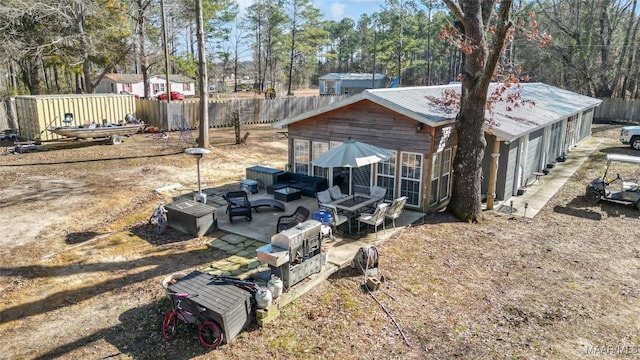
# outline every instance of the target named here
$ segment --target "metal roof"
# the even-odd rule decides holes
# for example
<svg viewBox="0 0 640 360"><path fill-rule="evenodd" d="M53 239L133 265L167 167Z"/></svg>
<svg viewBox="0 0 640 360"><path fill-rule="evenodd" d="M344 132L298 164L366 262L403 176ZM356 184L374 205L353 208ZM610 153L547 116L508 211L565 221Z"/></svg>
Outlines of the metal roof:
<svg viewBox="0 0 640 360"><path fill-rule="evenodd" d="M329 73L319 77L319 80L372 80L372 73ZM386 78L386 75L377 73L375 75L375 79L378 80Z"/></svg>
<svg viewBox="0 0 640 360"><path fill-rule="evenodd" d="M522 83L521 96L523 100L530 100L534 103L516 107L512 104L499 102L492 105L493 113L487 112L487 118L493 119L494 125L486 129L502 140L511 141L531 132L547 126L600 104L600 100L542 83ZM356 102L368 100L430 126L439 126L454 122L458 110L457 106L449 106L439 105L428 99L435 98L442 98L444 90L453 90L460 93L461 84L451 84L440 86L369 89L359 94L315 110L274 123L274 127L281 128L301 120L337 109ZM495 89L496 84L491 84L489 94Z"/></svg>
<svg viewBox="0 0 640 360"><path fill-rule="evenodd" d="M143 75L141 74L129 74L113 73L109 73L105 75L105 77L119 83L137 83L143 81Z"/></svg>

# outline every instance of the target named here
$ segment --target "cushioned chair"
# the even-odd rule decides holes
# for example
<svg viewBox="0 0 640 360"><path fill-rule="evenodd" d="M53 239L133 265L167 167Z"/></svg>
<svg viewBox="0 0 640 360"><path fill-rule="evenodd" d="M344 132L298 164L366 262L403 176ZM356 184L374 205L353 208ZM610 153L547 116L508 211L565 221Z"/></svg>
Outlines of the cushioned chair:
<svg viewBox="0 0 640 360"><path fill-rule="evenodd" d="M347 195L342 193L340 187L336 185L335 185L328 189L332 200L338 200L343 198L347 196Z"/></svg>
<svg viewBox="0 0 640 360"><path fill-rule="evenodd" d="M278 218L276 228L276 233L286 230L295 226L307 220L310 214L310 210L302 206L298 206L293 214L287 215L283 215Z"/></svg>
<svg viewBox="0 0 640 360"><path fill-rule="evenodd" d="M382 200L385 198L387 191L387 189L383 187L378 186L374 186L371 190L370 194L368 195L371 197Z"/></svg>
<svg viewBox="0 0 640 360"><path fill-rule="evenodd" d="M377 206L375 211L371 214L367 213L362 213L358 219L358 232L360 232L361 223L364 223L368 225L374 226L377 237L377 230L379 225L383 225L383 230L386 230L385 225L385 213L389 205L383 202Z"/></svg>
<svg viewBox="0 0 640 360"><path fill-rule="evenodd" d="M393 225L393 228L395 228L395 219L400 217L402 213L405 204L407 200L407 196L402 196L402 197L395 199L392 203L387 209L385 213L385 218L391 220Z"/></svg>
<svg viewBox="0 0 640 360"><path fill-rule="evenodd" d="M327 189L323 191L317 192L316 197L318 202L318 206L321 207L325 204L327 204L333 201L331 197L330 193Z"/></svg>
<svg viewBox="0 0 640 360"><path fill-rule="evenodd" d="M232 217L243 216L249 221L253 220L252 219L251 205L248 199L247 193L244 191L234 191L226 193L225 197L227 203L227 211L229 215L229 220L232 224Z"/></svg>
<svg viewBox="0 0 640 360"><path fill-rule="evenodd" d="M378 186L373 186L370 192L367 196L371 197L376 199L376 201L369 206L367 208L368 211L375 211L375 209L380 202L384 201L385 195L386 197L387 190L386 188Z"/></svg>
<svg viewBox="0 0 640 360"><path fill-rule="evenodd" d="M330 211L332 215L332 222L330 225L331 230L328 233L333 240L335 238L333 234L336 230L337 232L337 227L347 222L348 221L348 217L344 215L338 213L338 211L335 205L328 204L324 204L320 207Z"/></svg>

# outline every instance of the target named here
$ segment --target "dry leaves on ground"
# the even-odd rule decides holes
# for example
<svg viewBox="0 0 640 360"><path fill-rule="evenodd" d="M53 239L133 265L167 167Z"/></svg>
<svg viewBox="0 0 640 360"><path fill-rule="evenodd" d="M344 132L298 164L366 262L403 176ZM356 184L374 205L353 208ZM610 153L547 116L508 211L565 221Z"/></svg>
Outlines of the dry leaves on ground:
<svg viewBox="0 0 640 360"><path fill-rule="evenodd" d="M186 238L163 241L148 231L144 224L155 202L149 199L149 189L172 182L194 183L195 163L184 155L151 156L107 162L64 163L52 166L2 167L3 214L28 210L21 198L28 194L30 201L55 213L52 201L68 190L68 225L38 234L37 242L13 246L2 254L2 316L0 330L5 355L14 358L218 358L231 359L350 358L362 359L485 358L588 358L606 348L630 351L639 347L637 318L639 301L640 212L631 206L604 202L591 206L582 197L587 181L600 175L606 152L631 153L616 141L616 126L593 134L604 139L601 147L533 219L511 218L507 215L489 212L481 224L463 224L444 213L432 213L380 246L380 271L386 277L381 289L369 294L362 289L363 276L350 268L343 269L283 310L279 319L265 327L251 326L230 343L215 350L205 350L186 332L170 343L163 339L159 330L161 316L168 306L159 282L167 273L200 268L224 254L205 246L216 234L198 239ZM231 130L212 130L214 144L211 160L203 162L207 186L219 186L242 179L245 167L257 164L284 167L287 143L268 128L255 127L256 141L246 146L233 146ZM115 234L66 250L64 230L103 232L106 227ZM64 191L40 197L36 194L48 189L41 178L69 181ZM23 156L10 159L0 158L1 164L35 161ZM109 220L85 221L107 211ZM118 187L108 186L110 196L105 196L105 188L116 176ZM81 214L76 215L70 205L83 204ZM57 251L58 255L43 259L42 255ZM6 188L19 189L13 197ZM113 150L101 147L95 153ZM129 226L132 231L118 231Z"/></svg>

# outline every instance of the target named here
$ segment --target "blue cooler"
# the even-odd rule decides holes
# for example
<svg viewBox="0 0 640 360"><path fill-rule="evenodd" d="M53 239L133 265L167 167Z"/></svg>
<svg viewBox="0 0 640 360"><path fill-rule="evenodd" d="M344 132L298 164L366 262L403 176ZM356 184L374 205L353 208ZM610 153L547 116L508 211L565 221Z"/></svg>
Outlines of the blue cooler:
<svg viewBox="0 0 640 360"><path fill-rule="evenodd" d="M247 179L240 181L240 189L245 191L250 192L253 194L258 193L258 182L254 180Z"/></svg>
<svg viewBox="0 0 640 360"><path fill-rule="evenodd" d="M328 225L332 224L333 220L333 217L330 211L326 211L326 210L321 209L316 211L312 214L312 219L317 221L324 225Z"/></svg>

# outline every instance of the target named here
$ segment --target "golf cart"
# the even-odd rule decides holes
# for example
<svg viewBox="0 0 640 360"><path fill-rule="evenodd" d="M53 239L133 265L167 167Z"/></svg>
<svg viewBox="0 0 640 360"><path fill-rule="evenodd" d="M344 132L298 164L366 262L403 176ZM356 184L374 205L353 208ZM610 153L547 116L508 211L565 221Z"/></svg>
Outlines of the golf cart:
<svg viewBox="0 0 640 360"><path fill-rule="evenodd" d="M616 173L616 177L612 178L608 176L609 168L614 164L618 163L635 164L640 165L640 157L617 154L608 154L604 173L601 178L597 178L592 181L586 186L585 199L589 202L594 204L598 203L601 199L612 200L634 204L639 211L640 209L640 192L637 178L627 179L623 180L619 173ZM633 173L637 174L640 169L635 165Z"/></svg>

